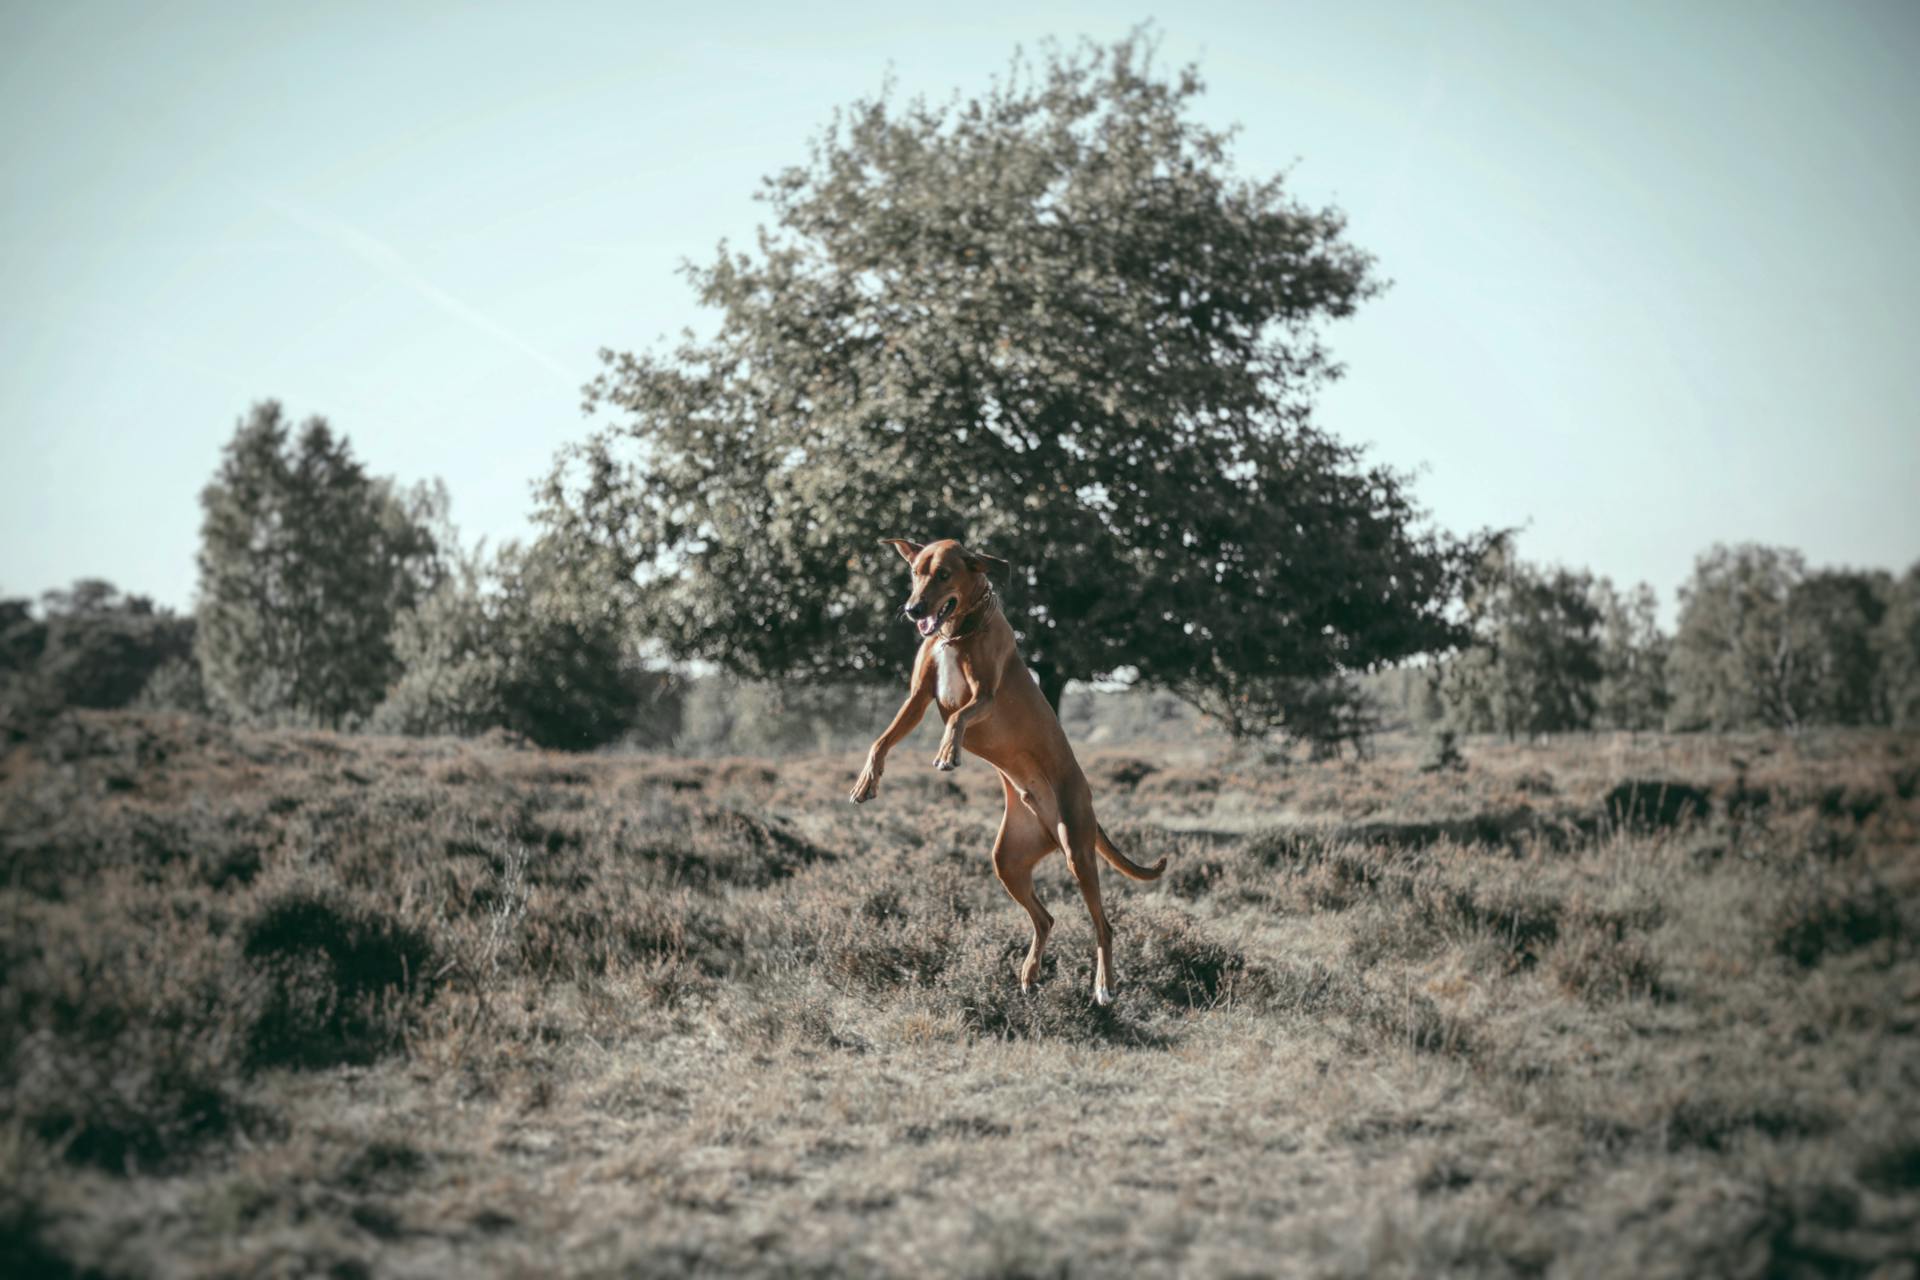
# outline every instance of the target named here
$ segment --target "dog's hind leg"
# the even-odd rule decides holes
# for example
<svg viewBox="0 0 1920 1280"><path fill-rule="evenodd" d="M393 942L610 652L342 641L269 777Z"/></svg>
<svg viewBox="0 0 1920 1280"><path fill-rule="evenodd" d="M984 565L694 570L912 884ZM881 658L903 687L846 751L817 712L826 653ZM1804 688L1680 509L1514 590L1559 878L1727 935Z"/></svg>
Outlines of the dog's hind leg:
<svg viewBox="0 0 1920 1280"><path fill-rule="evenodd" d="M1096 945L1095 1002L1107 1006L1113 999L1112 931L1104 912L1099 881L1099 862L1096 854L1094 826L1090 819L1079 822L1062 820L1059 827L1060 841L1067 854L1070 868L1080 889L1094 928Z"/></svg>
<svg viewBox="0 0 1920 1280"><path fill-rule="evenodd" d="M1032 921L1033 935L1029 951L1020 971L1021 990L1029 991L1038 973L1041 957L1054 921L1041 902L1032 880L1035 867L1054 847L1053 839L1032 812L1020 802L1012 783L1002 776L1006 807L993 851L993 863L996 874L1007 891L1028 913Z"/></svg>

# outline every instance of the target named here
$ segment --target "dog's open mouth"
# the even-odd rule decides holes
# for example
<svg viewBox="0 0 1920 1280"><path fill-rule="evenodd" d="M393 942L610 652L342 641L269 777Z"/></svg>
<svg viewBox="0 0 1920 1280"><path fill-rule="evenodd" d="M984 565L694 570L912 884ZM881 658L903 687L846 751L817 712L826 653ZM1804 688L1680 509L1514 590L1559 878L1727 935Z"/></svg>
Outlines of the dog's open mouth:
<svg viewBox="0 0 1920 1280"><path fill-rule="evenodd" d="M936 613L920 618L916 625L920 635L924 637L933 633L950 615L957 604L957 596L949 596Z"/></svg>

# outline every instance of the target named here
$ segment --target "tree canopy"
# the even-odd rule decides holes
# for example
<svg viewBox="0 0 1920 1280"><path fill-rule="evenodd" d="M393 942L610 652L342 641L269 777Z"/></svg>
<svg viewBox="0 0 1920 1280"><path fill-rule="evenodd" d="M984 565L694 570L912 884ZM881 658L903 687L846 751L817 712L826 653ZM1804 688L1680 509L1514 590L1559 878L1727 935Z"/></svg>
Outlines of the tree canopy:
<svg viewBox="0 0 1920 1280"><path fill-rule="evenodd" d="M1873 638L1876 671L1875 688L1878 720L1906 730L1920 729L1920 563L1915 564L1899 577L1886 584L1886 609Z"/></svg>
<svg viewBox="0 0 1920 1280"><path fill-rule="evenodd" d="M1346 241L1343 215L1293 200L1279 175L1246 179L1231 165L1230 136L1193 118L1201 83L1193 69L1160 75L1145 35L1016 63L986 94L941 105L872 97L839 113L803 162L766 180L770 220L750 253L728 250L686 273L718 329L655 354L607 354L588 401L612 420L562 461L546 491L545 518L556 535L612 551L651 631L674 657L709 660L740 676L870 680L897 673L914 639L897 621L899 565L877 538L954 536L1013 562L1004 600L1030 666L1054 701L1068 679L1123 673L1217 707L1283 697L1309 682L1455 641L1445 608L1468 556L1453 541L1427 530L1402 477L1314 427L1313 394L1338 371L1318 337L1322 322L1345 315L1380 287L1370 257Z"/></svg>
<svg viewBox="0 0 1920 1280"><path fill-rule="evenodd" d="M1440 677L1453 726L1472 731L1500 731L1510 736L1590 728L1603 675L1601 626L1602 613L1591 577L1587 573L1524 564L1504 544L1494 548L1483 561L1468 592L1466 603L1474 644L1445 665Z"/></svg>
<svg viewBox="0 0 1920 1280"><path fill-rule="evenodd" d="M370 476L321 417L310 418L295 435L279 403L258 403L226 447L219 471L203 492L196 645L209 701L218 712L241 722L351 726L369 713L400 670L390 637L395 621L440 574L430 522L446 507L443 489L398 493L390 482Z"/></svg>
<svg viewBox="0 0 1920 1280"><path fill-rule="evenodd" d="M1594 599L1600 615L1600 681L1594 697L1597 722L1614 729L1657 730L1663 726L1669 701L1666 671L1669 641L1659 628L1657 596L1647 584L1640 583L1630 590L1617 589L1609 579L1600 578L1594 586Z"/></svg>

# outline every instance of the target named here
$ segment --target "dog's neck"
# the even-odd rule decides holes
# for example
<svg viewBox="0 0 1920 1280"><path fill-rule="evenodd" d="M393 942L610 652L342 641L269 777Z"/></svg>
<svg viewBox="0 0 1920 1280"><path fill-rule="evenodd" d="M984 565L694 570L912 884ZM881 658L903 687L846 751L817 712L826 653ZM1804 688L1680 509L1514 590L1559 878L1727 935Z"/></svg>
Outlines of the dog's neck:
<svg viewBox="0 0 1920 1280"><path fill-rule="evenodd" d="M948 643L966 638L976 633L986 624L988 607L996 601L998 595L990 583L982 595L964 610L957 613L939 629L938 635L941 642Z"/></svg>

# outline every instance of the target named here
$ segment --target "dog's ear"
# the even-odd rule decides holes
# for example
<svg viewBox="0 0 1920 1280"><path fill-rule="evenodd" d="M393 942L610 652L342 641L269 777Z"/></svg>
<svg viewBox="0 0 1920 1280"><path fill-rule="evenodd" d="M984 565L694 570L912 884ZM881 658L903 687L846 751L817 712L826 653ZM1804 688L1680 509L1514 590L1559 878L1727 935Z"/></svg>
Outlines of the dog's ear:
<svg viewBox="0 0 1920 1280"><path fill-rule="evenodd" d="M1000 558L976 552L969 552L966 563L971 571L985 573L990 577L999 574L1007 577L1010 582L1011 566L1009 562Z"/></svg>
<svg viewBox="0 0 1920 1280"><path fill-rule="evenodd" d="M922 544L915 543L908 540L895 538L880 539L882 545L890 545L899 553L902 558L911 563L915 560L923 548Z"/></svg>

